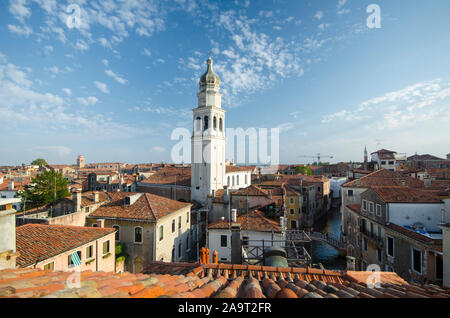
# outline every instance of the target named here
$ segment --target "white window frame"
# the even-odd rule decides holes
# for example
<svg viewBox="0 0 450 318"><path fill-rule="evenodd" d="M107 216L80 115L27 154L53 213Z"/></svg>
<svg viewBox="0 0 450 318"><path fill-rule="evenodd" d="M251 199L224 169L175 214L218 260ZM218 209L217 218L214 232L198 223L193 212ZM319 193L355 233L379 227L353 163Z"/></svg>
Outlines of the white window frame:
<svg viewBox="0 0 450 318"><path fill-rule="evenodd" d="M143 227L139 226L135 226L133 229L133 238L134 244L143 244L143 236L144 234ZM136 239L136 229L139 228L141 229L141 242L137 242Z"/></svg>
<svg viewBox="0 0 450 318"><path fill-rule="evenodd" d="M362 200L362 211L367 211L368 210L367 207L367 200Z"/></svg>
<svg viewBox="0 0 450 318"><path fill-rule="evenodd" d="M376 216L381 216L382 214L382 209L380 204L376 204L375 210L376 212ZM378 209L379 206L379 211Z"/></svg>
<svg viewBox="0 0 450 318"><path fill-rule="evenodd" d="M414 247L411 247L411 267L412 271L420 275L422 275L423 269L423 255L422 250L418 249ZM418 251L420 254L420 272L415 270L414 267L414 251Z"/></svg>
<svg viewBox="0 0 450 318"><path fill-rule="evenodd" d="M369 202L369 213L374 214L375 212L375 206L374 202Z"/></svg>

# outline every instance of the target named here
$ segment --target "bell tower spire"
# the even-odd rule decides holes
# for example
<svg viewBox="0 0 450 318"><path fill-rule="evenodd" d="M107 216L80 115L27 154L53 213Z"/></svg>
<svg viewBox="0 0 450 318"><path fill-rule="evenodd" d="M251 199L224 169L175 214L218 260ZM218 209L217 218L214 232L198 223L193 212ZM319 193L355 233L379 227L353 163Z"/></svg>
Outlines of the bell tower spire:
<svg viewBox="0 0 450 318"><path fill-rule="evenodd" d="M192 155L191 170L191 199L200 203L206 205L207 196L216 190L223 188L225 176L225 146L226 142L225 131L225 110L221 109L220 79L213 69L213 61L210 55L206 62L207 66L207 70L201 77L199 82L198 107L193 110L193 122L194 128L191 142L192 146L191 151Z"/></svg>

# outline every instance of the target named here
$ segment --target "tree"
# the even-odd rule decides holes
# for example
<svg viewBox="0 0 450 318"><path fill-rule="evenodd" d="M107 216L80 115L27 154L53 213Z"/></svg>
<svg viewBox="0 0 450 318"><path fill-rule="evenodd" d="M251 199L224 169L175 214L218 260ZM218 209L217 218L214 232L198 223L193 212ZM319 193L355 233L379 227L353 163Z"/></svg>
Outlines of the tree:
<svg viewBox="0 0 450 318"><path fill-rule="evenodd" d="M309 167L303 166L297 166L295 170L295 174L299 174L300 173L304 175L308 175L310 176L312 175L312 171Z"/></svg>
<svg viewBox="0 0 450 318"><path fill-rule="evenodd" d="M48 164L45 159L39 158L38 158L31 162L31 165L37 165L41 167L41 166L45 166L48 165Z"/></svg>
<svg viewBox="0 0 450 318"><path fill-rule="evenodd" d="M27 185L25 187L24 191L22 191L20 195L27 203L27 208L31 208L40 206L47 205L54 202L66 197L70 195L68 188L68 184L66 179L64 179L61 173L52 171L48 171L38 175Z"/></svg>

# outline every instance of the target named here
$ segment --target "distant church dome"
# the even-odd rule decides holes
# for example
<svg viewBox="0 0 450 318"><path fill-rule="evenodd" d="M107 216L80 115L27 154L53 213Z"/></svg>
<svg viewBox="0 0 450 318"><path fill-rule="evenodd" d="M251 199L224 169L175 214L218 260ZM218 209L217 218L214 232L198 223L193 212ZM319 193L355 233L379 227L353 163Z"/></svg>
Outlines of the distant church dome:
<svg viewBox="0 0 450 318"><path fill-rule="evenodd" d="M201 76L199 83L201 87L207 85L205 84L210 84L219 85L220 83L220 79L218 75L214 73L213 68L213 61L210 56L206 62L208 66L207 69L206 73Z"/></svg>

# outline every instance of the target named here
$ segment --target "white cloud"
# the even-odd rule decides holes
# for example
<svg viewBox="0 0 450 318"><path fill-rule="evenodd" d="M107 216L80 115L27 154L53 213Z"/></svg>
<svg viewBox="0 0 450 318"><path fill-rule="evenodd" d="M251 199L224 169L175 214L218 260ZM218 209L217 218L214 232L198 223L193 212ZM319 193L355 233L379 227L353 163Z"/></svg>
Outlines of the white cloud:
<svg viewBox="0 0 450 318"><path fill-rule="evenodd" d="M388 93L361 103L355 108L351 110L344 109L329 115L323 116L322 123L341 122L352 122L352 125L359 125L378 130L384 130L399 129L413 126L417 124L434 120L440 117L444 117L449 115L448 97L450 97L450 80L435 79L435 80L420 82L402 89Z"/></svg>
<svg viewBox="0 0 450 318"><path fill-rule="evenodd" d="M107 86L107 84L97 81L94 81L95 86L101 91L106 94L109 94L110 92Z"/></svg>
<svg viewBox="0 0 450 318"><path fill-rule="evenodd" d="M320 20L322 19L324 15L323 11L317 11L315 15L314 14L314 18L315 18L319 20Z"/></svg>
<svg viewBox="0 0 450 318"><path fill-rule="evenodd" d="M77 50L84 51L89 49L89 47L87 43L83 40L78 40L74 46Z"/></svg>
<svg viewBox="0 0 450 318"><path fill-rule="evenodd" d="M64 146L38 146L31 149L29 149L33 152L39 155L48 156L57 155L61 158L63 158L67 157L72 154L73 150L71 148Z"/></svg>
<svg viewBox="0 0 450 318"><path fill-rule="evenodd" d="M144 48L142 52L142 54L147 56L151 56L151 52L146 48Z"/></svg>
<svg viewBox="0 0 450 318"><path fill-rule="evenodd" d="M64 88L62 89L65 94L66 92L66 95L71 96L72 95L72 91L68 88Z"/></svg>
<svg viewBox="0 0 450 318"><path fill-rule="evenodd" d="M103 59L102 62L104 65L104 66L108 67L109 65L109 61L107 59Z"/></svg>
<svg viewBox="0 0 450 318"><path fill-rule="evenodd" d="M161 153L165 151L166 149L163 147L159 146L155 146L151 149L154 151Z"/></svg>
<svg viewBox="0 0 450 318"><path fill-rule="evenodd" d="M18 20L22 22L23 22L25 18L29 18L31 16L31 12L29 8L27 7L26 6L26 0L10 0L10 4L9 9L10 13Z"/></svg>
<svg viewBox="0 0 450 318"><path fill-rule="evenodd" d="M116 81L121 84L126 84L127 82L127 80L120 76L116 73L115 73L111 70L107 69L109 70L105 70L105 73Z"/></svg>
<svg viewBox="0 0 450 318"><path fill-rule="evenodd" d="M91 106L95 105L98 101L98 99L96 97L90 96L86 98L81 97L77 98L77 101L81 104L85 106Z"/></svg>
<svg viewBox="0 0 450 318"><path fill-rule="evenodd" d="M285 132L286 132L294 128L295 127L293 123L289 122L288 123L284 123L277 126L275 127L278 128L282 133Z"/></svg>
<svg viewBox="0 0 450 318"><path fill-rule="evenodd" d="M8 24L8 28L10 32L27 37L32 33L32 29L24 24L21 28L21 26L19 26Z"/></svg>

